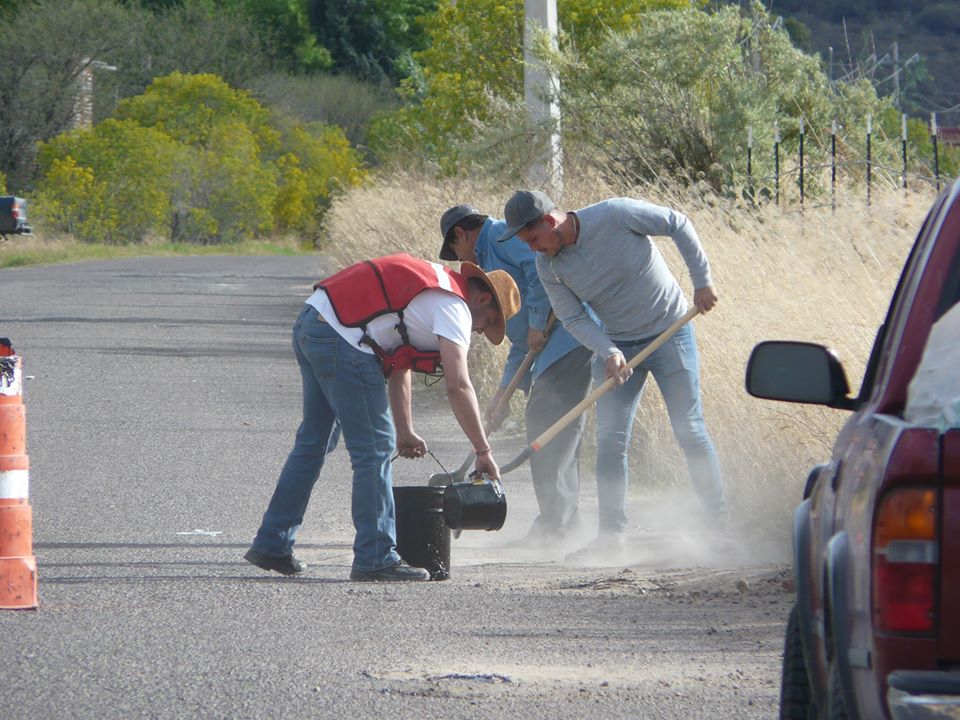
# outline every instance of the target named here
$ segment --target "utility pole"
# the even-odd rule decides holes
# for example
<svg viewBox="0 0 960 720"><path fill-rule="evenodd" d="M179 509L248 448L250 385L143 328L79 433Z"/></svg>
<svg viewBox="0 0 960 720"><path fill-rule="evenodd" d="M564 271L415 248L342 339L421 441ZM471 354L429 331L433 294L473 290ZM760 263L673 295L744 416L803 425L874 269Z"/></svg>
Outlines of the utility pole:
<svg viewBox="0 0 960 720"><path fill-rule="evenodd" d="M524 90L526 106L531 119L538 126L550 126L550 133L545 146L541 149L528 172L528 182L531 187L550 189L558 194L562 193L562 153L560 141L560 114L558 105L554 99L558 81L533 54L533 47L538 33L547 32L552 43L556 43L558 21L556 0L525 0L524 53Z"/></svg>

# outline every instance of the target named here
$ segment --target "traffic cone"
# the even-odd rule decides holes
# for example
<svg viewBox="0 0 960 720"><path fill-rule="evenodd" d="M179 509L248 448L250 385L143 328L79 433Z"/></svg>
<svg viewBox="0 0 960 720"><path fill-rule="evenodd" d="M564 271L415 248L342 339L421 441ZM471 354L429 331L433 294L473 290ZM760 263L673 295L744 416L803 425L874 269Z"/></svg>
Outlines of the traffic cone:
<svg viewBox="0 0 960 720"><path fill-rule="evenodd" d="M25 408L22 402L22 359L15 354L9 340L0 337L0 609L29 609L37 607L37 568L32 546L32 511L29 501L29 460L26 453L25 424Z"/></svg>

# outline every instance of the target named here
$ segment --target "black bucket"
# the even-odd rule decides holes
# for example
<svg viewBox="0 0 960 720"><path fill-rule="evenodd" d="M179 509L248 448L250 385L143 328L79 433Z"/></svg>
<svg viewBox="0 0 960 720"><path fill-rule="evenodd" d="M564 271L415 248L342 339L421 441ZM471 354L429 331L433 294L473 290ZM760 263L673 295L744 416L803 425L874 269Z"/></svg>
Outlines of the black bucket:
<svg viewBox="0 0 960 720"><path fill-rule="evenodd" d="M444 521L442 506L444 488L424 486L393 487L396 510L396 525L397 551L405 562L411 566L425 568L430 574L431 580L445 580L449 578L450 568L450 531Z"/></svg>
<svg viewBox="0 0 960 720"><path fill-rule="evenodd" d="M504 525L507 509L506 498L501 484L484 476L480 478L451 484L443 488L443 515L447 526L455 530L474 529L493 531L498 530Z"/></svg>

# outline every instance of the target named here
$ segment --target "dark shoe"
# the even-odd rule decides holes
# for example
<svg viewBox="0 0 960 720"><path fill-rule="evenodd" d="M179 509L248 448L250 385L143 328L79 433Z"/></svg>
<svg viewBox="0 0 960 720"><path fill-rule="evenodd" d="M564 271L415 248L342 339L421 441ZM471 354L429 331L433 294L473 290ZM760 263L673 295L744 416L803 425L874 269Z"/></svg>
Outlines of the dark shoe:
<svg viewBox="0 0 960 720"><path fill-rule="evenodd" d="M565 560L570 563L603 567L623 564L626 557L626 549L623 535L618 533L601 533L596 539L586 546L567 555Z"/></svg>
<svg viewBox="0 0 960 720"><path fill-rule="evenodd" d="M559 530L553 529L547 529L536 523L534 524L525 536L514 542L511 546L521 549L539 550L556 548L563 539L563 535Z"/></svg>
<svg viewBox="0 0 960 720"><path fill-rule="evenodd" d="M401 561L396 564L379 570L367 571L352 569L350 575L351 580L359 582L387 582L420 581L429 580L429 572L425 569L408 566L405 562Z"/></svg>
<svg viewBox="0 0 960 720"><path fill-rule="evenodd" d="M285 556L275 556L267 555L251 547L244 555L244 559L263 570L274 571L287 576L302 574L307 568L306 564L294 557L292 553Z"/></svg>

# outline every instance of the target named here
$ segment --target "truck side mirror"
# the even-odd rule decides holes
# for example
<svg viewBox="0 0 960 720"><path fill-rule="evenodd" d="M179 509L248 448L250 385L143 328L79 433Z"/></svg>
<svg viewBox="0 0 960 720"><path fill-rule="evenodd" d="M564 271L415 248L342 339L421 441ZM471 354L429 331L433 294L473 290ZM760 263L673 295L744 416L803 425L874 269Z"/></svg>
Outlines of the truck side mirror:
<svg viewBox="0 0 960 720"><path fill-rule="evenodd" d="M748 393L755 397L792 402L826 405L834 408L853 409L853 399L849 397L849 385L842 365L833 351L821 345L789 341L766 341L757 345L752 352L747 366L745 383Z"/></svg>

